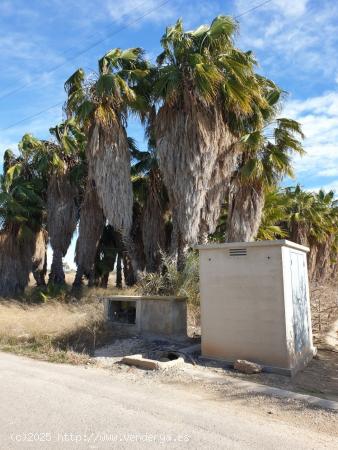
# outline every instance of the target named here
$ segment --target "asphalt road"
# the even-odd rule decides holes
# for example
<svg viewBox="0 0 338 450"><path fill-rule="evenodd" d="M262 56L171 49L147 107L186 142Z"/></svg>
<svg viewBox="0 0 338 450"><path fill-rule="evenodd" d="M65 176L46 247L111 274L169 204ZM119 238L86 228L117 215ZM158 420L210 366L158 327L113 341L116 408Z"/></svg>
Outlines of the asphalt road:
<svg viewBox="0 0 338 450"><path fill-rule="evenodd" d="M253 413L243 406L233 406L228 402L213 399L208 392L197 392L175 386L156 383L142 384L115 376L104 370L46 363L0 353L0 449L7 449L89 449L174 448L209 449L305 449L338 448L338 441L328 434L314 431Z"/></svg>

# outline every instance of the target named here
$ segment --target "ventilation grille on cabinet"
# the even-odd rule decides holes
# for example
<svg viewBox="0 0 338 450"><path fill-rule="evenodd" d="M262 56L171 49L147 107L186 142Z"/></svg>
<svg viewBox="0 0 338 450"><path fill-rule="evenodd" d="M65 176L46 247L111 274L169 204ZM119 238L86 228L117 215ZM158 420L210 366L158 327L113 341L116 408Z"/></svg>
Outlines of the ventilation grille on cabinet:
<svg viewBox="0 0 338 450"><path fill-rule="evenodd" d="M247 249L245 248L231 248L233 249L229 249L229 255L232 256L246 256L247 254Z"/></svg>

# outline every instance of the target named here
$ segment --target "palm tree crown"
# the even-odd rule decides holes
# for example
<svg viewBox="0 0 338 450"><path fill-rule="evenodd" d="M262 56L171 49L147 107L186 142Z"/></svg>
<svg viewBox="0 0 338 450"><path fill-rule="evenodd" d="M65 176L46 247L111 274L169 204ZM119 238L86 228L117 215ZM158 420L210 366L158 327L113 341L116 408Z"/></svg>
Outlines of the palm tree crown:
<svg viewBox="0 0 338 450"><path fill-rule="evenodd" d="M178 20L174 26L168 27L161 41L163 52L158 56L157 61L159 65L158 78L154 87L155 98L160 99L170 105L184 105L190 97L194 97L207 106L213 105L215 101L219 101L227 112L231 110L241 114L246 113L252 113L255 104L263 105L265 99L261 96L259 82L254 73L255 61L251 52L242 52L234 47L233 38L237 28L237 24L231 17L219 16L214 19L211 25L204 25L192 31L184 31L182 20Z"/></svg>
<svg viewBox="0 0 338 450"><path fill-rule="evenodd" d="M140 94L139 86L141 82L149 73L150 69L143 57L143 50L139 48L131 48L126 50L116 49L109 50L98 62L98 74L92 76L87 78L83 69L79 69L65 82L65 88L68 95L66 106L66 110L69 115L75 114L76 118L82 123L89 125L94 120L98 122L103 126L108 126L118 120L126 120L126 116L129 108L135 112L141 112L144 100Z"/></svg>

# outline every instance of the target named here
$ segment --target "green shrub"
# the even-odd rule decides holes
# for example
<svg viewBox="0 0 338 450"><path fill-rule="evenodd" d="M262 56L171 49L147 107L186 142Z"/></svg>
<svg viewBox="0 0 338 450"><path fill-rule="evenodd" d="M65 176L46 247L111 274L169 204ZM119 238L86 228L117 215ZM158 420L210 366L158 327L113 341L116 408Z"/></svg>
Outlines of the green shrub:
<svg viewBox="0 0 338 450"><path fill-rule="evenodd" d="M199 263L198 254L192 252L187 256L184 269L181 273L177 271L176 262L175 258L169 256L162 253L162 268L161 273L149 273L144 275L139 281L137 291L142 295L166 295L183 296L187 297L190 303L197 305L199 304Z"/></svg>

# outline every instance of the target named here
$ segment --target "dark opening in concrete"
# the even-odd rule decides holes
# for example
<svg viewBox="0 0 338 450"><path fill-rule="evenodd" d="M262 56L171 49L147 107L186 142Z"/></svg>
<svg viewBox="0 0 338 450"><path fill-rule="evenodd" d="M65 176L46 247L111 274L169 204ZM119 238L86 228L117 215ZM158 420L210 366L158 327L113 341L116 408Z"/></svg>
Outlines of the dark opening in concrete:
<svg viewBox="0 0 338 450"><path fill-rule="evenodd" d="M110 301L109 310L109 317L112 322L115 322L129 324L136 324L136 302L130 301Z"/></svg>
<svg viewBox="0 0 338 450"><path fill-rule="evenodd" d="M167 354L167 358L170 360L175 360L179 358L179 355L175 353L171 352L168 352Z"/></svg>
<svg viewBox="0 0 338 450"><path fill-rule="evenodd" d="M163 362L169 361L173 361L178 359L180 355L178 353L171 351L160 351L162 352L157 352L157 355L153 356L153 359L156 359Z"/></svg>

